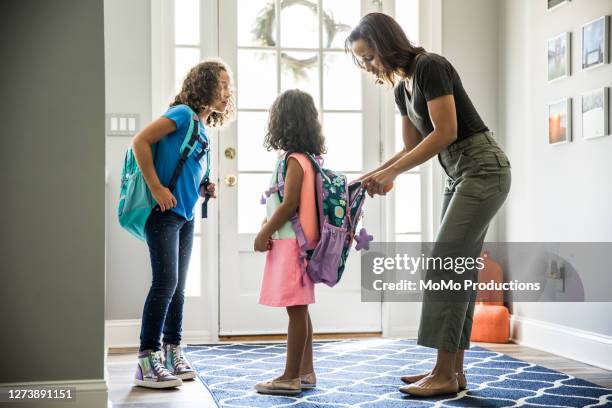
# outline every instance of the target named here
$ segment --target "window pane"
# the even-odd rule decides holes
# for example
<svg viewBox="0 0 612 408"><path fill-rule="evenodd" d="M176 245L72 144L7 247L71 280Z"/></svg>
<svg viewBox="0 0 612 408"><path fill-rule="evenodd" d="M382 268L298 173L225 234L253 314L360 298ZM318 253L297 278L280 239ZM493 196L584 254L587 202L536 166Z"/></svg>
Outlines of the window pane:
<svg viewBox="0 0 612 408"><path fill-rule="evenodd" d="M396 178L395 185L393 190L395 202L395 230L396 234L401 234L411 232L419 232L421 229L421 209L420 205L421 201L420 174L402 174Z"/></svg>
<svg viewBox="0 0 612 408"><path fill-rule="evenodd" d="M238 46L275 46L276 42L276 32L275 5L274 0L238 0L237 7Z"/></svg>
<svg viewBox="0 0 612 408"><path fill-rule="evenodd" d="M296 48L318 48L318 10L317 1L311 2L299 1L301 2L292 2L284 1L285 7L281 6L280 20L281 24L281 47Z"/></svg>
<svg viewBox="0 0 612 408"><path fill-rule="evenodd" d="M402 27L411 43L419 43L419 11L418 0L400 0L395 2L395 10L396 8L395 18Z"/></svg>
<svg viewBox="0 0 612 408"><path fill-rule="evenodd" d="M186 279L185 290L185 296L201 296L201 254L202 248L200 236L194 236L192 252L188 271Z"/></svg>
<svg viewBox="0 0 612 408"><path fill-rule="evenodd" d="M396 112L395 119L395 147L394 145L395 150L393 152L389 152L388 157L390 157L394 154L402 149L404 145L402 134L402 118L400 114ZM411 171L420 171L420 165L410 170Z"/></svg>
<svg viewBox="0 0 612 408"><path fill-rule="evenodd" d="M199 44L199 8L200 0L175 0L174 17L175 43L185 45L195 45Z"/></svg>
<svg viewBox="0 0 612 408"><path fill-rule="evenodd" d="M276 51L260 51L240 50L238 53L238 64L237 83L238 103L240 108L251 108L268 109L275 98L277 94L277 78L276 55Z"/></svg>
<svg viewBox="0 0 612 408"><path fill-rule="evenodd" d="M342 52L326 52L324 55L324 79L323 88L324 96L323 101L325 110L361 110L362 105L361 90L361 77L360 70L353 63L350 56Z"/></svg>
<svg viewBox="0 0 612 408"><path fill-rule="evenodd" d="M344 48L344 42L351 29L356 26L360 18L361 0L323 0L323 7L324 11L323 20L323 48Z"/></svg>
<svg viewBox="0 0 612 408"><path fill-rule="evenodd" d="M266 205L262 205L260 201L262 195L269 188L271 177L271 173L263 174L256 174L240 173L237 184L238 190L238 233L258 233L262 222L266 216Z"/></svg>
<svg viewBox="0 0 612 408"><path fill-rule="evenodd" d="M180 90L182 83L184 79L187 75L190 69L200 62L200 50L197 48L183 48L179 47L175 49L175 74L176 94Z"/></svg>
<svg viewBox="0 0 612 408"><path fill-rule="evenodd" d="M318 57L316 53L302 52L283 52L281 55L281 70L282 68L281 85L282 91L289 89L298 88L310 94L314 98L315 106L319 107L319 92Z"/></svg>
<svg viewBox="0 0 612 408"><path fill-rule="evenodd" d="M276 152L272 151L268 152L263 146L266 125L268 114L267 112L239 112L237 117L238 139L238 148L237 155L239 171L271 171L274 167L277 157Z"/></svg>
<svg viewBox="0 0 612 408"><path fill-rule="evenodd" d="M324 116L324 133L326 141L327 151L324 165L329 168L339 171L362 171L362 115L359 113L326 113Z"/></svg>

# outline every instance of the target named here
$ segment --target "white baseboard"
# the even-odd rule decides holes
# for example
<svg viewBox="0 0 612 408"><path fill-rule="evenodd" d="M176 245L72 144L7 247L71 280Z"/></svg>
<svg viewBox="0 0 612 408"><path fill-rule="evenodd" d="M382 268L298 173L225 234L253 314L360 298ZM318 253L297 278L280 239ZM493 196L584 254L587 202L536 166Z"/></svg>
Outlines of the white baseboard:
<svg viewBox="0 0 612 408"><path fill-rule="evenodd" d="M117 348L138 347L141 325L141 319L131 319L127 320L109 320L105 321L105 348ZM190 343L194 344L203 343L210 343L213 341L209 331L201 330L199 331L184 331L182 337L182 342L185 344Z"/></svg>
<svg viewBox="0 0 612 408"><path fill-rule="evenodd" d="M383 333L383 336L389 338L399 338L416 339L418 335L418 327L410 326L395 326L388 329L388 331Z"/></svg>
<svg viewBox="0 0 612 408"><path fill-rule="evenodd" d="M521 345L544 351L612 371L612 337L569 327L533 319L511 315L511 339Z"/></svg>

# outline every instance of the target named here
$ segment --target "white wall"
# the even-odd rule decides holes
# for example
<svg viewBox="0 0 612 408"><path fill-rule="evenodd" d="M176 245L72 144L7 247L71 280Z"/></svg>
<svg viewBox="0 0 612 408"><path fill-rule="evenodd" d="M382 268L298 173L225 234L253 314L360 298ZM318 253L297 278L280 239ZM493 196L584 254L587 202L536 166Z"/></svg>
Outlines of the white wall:
<svg viewBox="0 0 612 408"><path fill-rule="evenodd" d="M612 85L612 64L587 72L580 72L580 26L604 14L612 15L612 0L575 0L558 9L547 13L545 0L501 0L499 8L499 75L499 112L501 136L513 167L512 190L505 207L500 230L506 241L543 242L612 241L612 217L610 210L612 199L612 137L583 141L580 129L580 93L600 87ZM612 303L515 303L512 310L515 315L562 325L610 336L612 332ZM574 143L558 146L549 146L547 142L547 103L562 97L573 97L573 123ZM551 84L547 83L546 40L563 31L572 31L572 77ZM514 264L505 266L511 270Z"/></svg>
<svg viewBox="0 0 612 408"><path fill-rule="evenodd" d="M149 0L104 0L105 34L106 106L106 113L136 113L140 115L140 125L144 126L151 121L151 15ZM106 204L106 264L107 262L105 320L128 319L139 319L151 279L151 273L147 246L133 237L119 226L117 219L117 210L121 168L124 155L131 142L130 137L106 137L107 200Z"/></svg>

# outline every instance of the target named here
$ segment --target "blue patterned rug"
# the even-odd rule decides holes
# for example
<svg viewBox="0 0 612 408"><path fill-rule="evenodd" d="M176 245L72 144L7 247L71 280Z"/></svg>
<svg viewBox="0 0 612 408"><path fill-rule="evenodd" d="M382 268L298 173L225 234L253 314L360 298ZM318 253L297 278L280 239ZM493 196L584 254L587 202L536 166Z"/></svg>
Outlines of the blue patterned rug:
<svg viewBox="0 0 612 408"><path fill-rule="evenodd" d="M406 396L397 390L402 384L399 376L419 373L432 368L435 361L435 350L419 346L412 340L371 339L367 340L317 342L313 345L318 383L317 389L306 391L296 397L266 396L256 393L252 387L257 383L282 374L285 360L285 344L230 344L191 346L185 347L185 353L216 400L220 407L291 407L300 408L335 407L526 407L612 407L612 390L571 376L479 347L472 347L465 355L468 389L456 395L424 399Z"/></svg>

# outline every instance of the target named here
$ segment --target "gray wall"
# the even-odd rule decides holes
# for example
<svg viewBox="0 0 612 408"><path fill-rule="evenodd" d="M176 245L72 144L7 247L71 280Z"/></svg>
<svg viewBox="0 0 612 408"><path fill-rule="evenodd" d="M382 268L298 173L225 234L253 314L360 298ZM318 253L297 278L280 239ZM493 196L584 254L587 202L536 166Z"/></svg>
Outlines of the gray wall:
<svg viewBox="0 0 612 408"><path fill-rule="evenodd" d="M2 48L1 89L2 132L0 154L2 197L1 221L3 238L0 253L2 264L2 282L0 290L2 368L0 382L23 382L102 379L104 358L104 74L103 4L101 0L65 0L61 1L7 0L0 2L0 20Z"/></svg>
<svg viewBox="0 0 612 408"><path fill-rule="evenodd" d="M546 0L501 0L499 12L500 103L499 114L501 135L513 166L513 186L503 214L502 233L507 241L571 242L576 241L612 241L612 217L609 210L612 199L612 159L612 136L590 140L581 139L581 93L603 86L612 87L612 64L586 72L580 71L580 25L606 14L612 14L612 0L575 0L557 10L546 12ZM513 314L612 336L612 303L545 303L541 304L517 303L513 307ZM563 97L573 97L573 125L574 143L552 147L547 144L547 103ZM572 31L572 77L551 84L547 82L546 40L564 31ZM511 263L507 268L520 267Z"/></svg>
<svg viewBox="0 0 612 408"><path fill-rule="evenodd" d="M105 30L106 111L110 113L140 113L141 128L151 121L151 5L149 0L104 0ZM119 226L116 211L118 204L121 166L125 152L132 142L130 137L106 137L107 193L106 226L107 242L107 285L105 317L107 320L140 319L151 276L147 246L133 237Z"/></svg>

